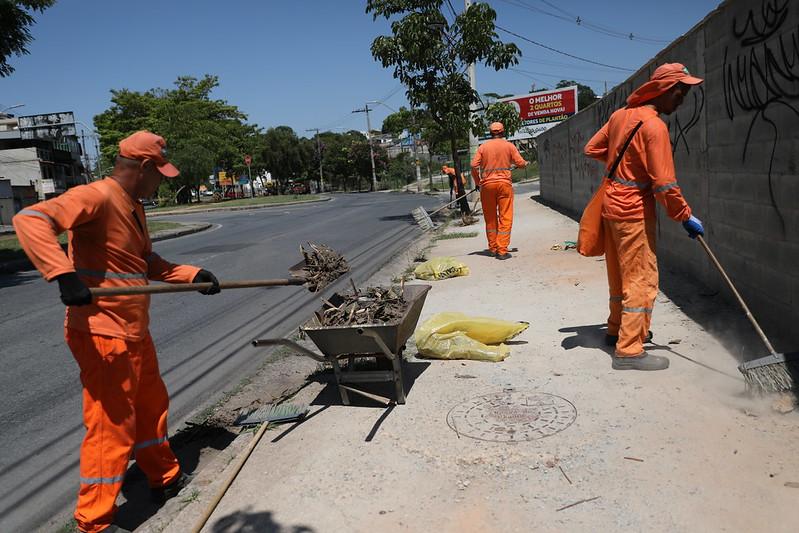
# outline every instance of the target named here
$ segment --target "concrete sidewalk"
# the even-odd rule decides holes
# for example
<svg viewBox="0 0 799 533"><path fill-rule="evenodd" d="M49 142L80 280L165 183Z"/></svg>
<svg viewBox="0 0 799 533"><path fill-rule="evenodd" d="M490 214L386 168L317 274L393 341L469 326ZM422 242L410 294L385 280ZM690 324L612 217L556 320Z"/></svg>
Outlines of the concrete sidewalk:
<svg viewBox="0 0 799 533"><path fill-rule="evenodd" d="M671 369L659 372L612 371L602 325L608 311L603 259L579 257L574 250L562 250L564 241L576 239L577 223L521 195L517 195L512 245L520 249L509 262L472 254L485 248L482 224L470 227L480 232L477 237L439 241L429 255L453 255L470 265L472 275L433 283L421 319L446 310L530 322L530 328L512 343L511 357L499 363L415 359L412 343L407 348L407 404L385 409L366 404L343 407L327 375L303 388L293 400L312 404L310 416L302 423L268 430L202 531L364 531L504 532L509 531L795 531L798 523L799 469L797 413L775 414L768 400L748 400L733 355L661 293L652 320L656 344L651 351L671 357ZM251 437L246 434L216 459L218 472L204 472L171 504L170 523L162 519L156 530L187 532L206 508ZM406 265L399 265L371 283L385 283Z"/></svg>

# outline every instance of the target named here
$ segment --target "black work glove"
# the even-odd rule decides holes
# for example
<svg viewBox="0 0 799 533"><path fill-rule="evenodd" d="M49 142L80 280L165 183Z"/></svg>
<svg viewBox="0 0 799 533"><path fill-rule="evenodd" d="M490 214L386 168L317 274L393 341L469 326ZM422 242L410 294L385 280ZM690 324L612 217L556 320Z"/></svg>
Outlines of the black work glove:
<svg viewBox="0 0 799 533"><path fill-rule="evenodd" d="M198 291L202 294L206 295L210 295L219 293L220 291L219 283L216 277L211 272L204 269L201 269L196 275L192 281L192 283L207 283L209 282L213 284L210 288Z"/></svg>
<svg viewBox="0 0 799 533"><path fill-rule="evenodd" d="M92 296L89 290L74 271L60 275L55 278L58 282L60 291L60 298L64 305L69 306L78 306L87 305L92 303Z"/></svg>

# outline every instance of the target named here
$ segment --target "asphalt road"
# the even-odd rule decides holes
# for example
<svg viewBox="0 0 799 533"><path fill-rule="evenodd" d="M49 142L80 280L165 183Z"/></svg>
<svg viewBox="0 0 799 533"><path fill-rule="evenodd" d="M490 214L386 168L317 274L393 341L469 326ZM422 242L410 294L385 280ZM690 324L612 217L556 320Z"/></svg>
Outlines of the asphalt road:
<svg viewBox="0 0 799 533"><path fill-rule="evenodd" d="M78 486L78 451L83 432L81 417L81 391L77 367L63 340L63 305L59 302L57 285L44 282L36 271L0 276L0 453L0 531L28 531L55 523L73 506ZM439 204L441 200L420 195L378 193L336 195L333 201L299 206L248 211L206 213L160 219L216 224L213 230L154 244L155 251L170 261L204 266L222 280L287 277L287 268L300 261L299 244L308 240L326 244L343 253L353 268L352 277L358 283L365 280L392 256L420 234L409 212L420 203L429 209ZM213 296L185 293L152 296L151 331L158 349L161 369L171 396L170 424L173 429L190 414L210 404L259 366L266 353L249 345L253 338L285 335L310 316L319 298L298 287L232 290ZM332 292L346 279L324 291Z"/></svg>

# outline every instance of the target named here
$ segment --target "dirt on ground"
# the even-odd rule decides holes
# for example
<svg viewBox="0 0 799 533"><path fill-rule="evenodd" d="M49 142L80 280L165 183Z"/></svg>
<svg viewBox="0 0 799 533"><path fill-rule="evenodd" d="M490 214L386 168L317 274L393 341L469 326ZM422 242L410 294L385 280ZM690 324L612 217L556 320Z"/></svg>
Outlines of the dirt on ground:
<svg viewBox="0 0 799 533"><path fill-rule="evenodd" d="M500 363L416 359L412 341L407 344L405 369L407 404L385 408L361 399L344 407L328 373L317 373L292 399L312 406L307 420L268 431L202 531L439 531L443 532L540 531L795 531L799 522L799 468L797 411L773 409L774 398L753 398L745 394L736 351L752 349L745 326L730 307L674 273L664 272L665 293L658 296L653 321L654 341L647 350L671 358L671 368L658 372L612 371L611 349L603 344L608 298L602 258L583 258L563 244L575 239L577 223L523 196L517 196L511 260L499 262L486 254L481 222L478 237L438 241L431 254L454 257L469 264L471 275L432 283L420 321L445 310L531 323L529 329L511 343L511 357ZM189 496L174 504L171 517L154 530L184 531L208 505L229 465L219 455L213 476L209 468ZM383 286L405 269L404 263L368 282ZM242 437L224 452L227 461L248 442ZM391 389L375 387L374 391L391 396Z"/></svg>

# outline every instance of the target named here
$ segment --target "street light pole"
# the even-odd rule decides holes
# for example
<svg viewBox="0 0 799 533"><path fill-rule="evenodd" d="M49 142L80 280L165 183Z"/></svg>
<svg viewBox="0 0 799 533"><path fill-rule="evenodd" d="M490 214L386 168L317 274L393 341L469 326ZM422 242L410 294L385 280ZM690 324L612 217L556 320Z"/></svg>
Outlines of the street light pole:
<svg viewBox="0 0 799 533"><path fill-rule="evenodd" d="M371 138L371 129L369 112L371 111L367 103L363 109L357 109L352 112L354 113L365 112L367 120L367 138L369 146L372 176L372 190L377 192L377 182L376 177L374 157L374 153Z"/></svg>
<svg viewBox="0 0 799 533"><path fill-rule="evenodd" d="M319 160L319 178L320 192L324 192L323 178L322 161L322 156L320 139L319 134L319 128L310 128L305 131L315 131L317 144L317 148Z"/></svg>
<svg viewBox="0 0 799 533"><path fill-rule="evenodd" d="M6 107L1 110L0 111L0 115L4 115L6 114L5 112L9 110L19 108L25 106L25 104L17 104L10 106Z"/></svg>

